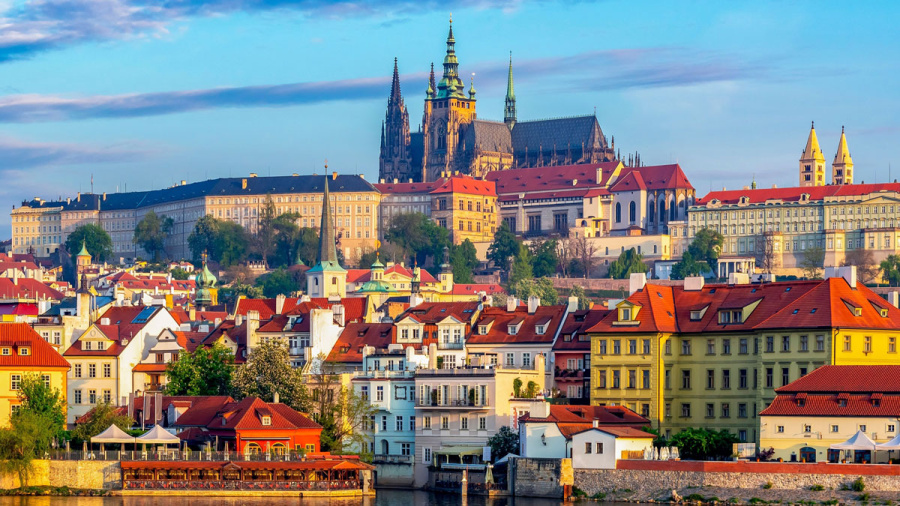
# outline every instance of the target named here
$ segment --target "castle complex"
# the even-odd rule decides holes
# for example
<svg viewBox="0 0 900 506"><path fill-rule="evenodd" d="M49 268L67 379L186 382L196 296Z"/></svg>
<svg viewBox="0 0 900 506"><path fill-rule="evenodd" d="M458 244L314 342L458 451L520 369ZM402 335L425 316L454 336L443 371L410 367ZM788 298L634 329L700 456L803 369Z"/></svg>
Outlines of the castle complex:
<svg viewBox="0 0 900 506"><path fill-rule="evenodd" d="M433 181L448 172L458 172L480 178L489 172L516 168L598 163L616 160L614 141L607 142L595 115L532 121L518 121L513 81L512 59L510 61L503 122L476 119L476 91L472 81L467 93L460 77L451 20L441 80L436 84L433 65L427 87L421 128L418 132L410 133L408 113L401 94L398 67L395 61L391 91L382 132L379 177L387 181Z"/></svg>

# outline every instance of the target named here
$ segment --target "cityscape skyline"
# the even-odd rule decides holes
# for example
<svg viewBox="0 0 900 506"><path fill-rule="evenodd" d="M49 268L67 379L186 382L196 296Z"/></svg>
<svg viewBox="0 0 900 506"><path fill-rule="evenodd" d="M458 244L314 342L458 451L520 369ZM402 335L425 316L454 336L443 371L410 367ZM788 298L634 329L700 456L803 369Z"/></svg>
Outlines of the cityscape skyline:
<svg viewBox="0 0 900 506"><path fill-rule="evenodd" d="M151 9L144 2L63 0L55 2L5 2L0 8L7 27L0 29L0 62L8 71L0 102L0 168L6 180L0 201L12 206L35 196L49 199L88 191L103 192L146 190L218 177L322 172L325 158L339 173L359 173L376 182L379 132L389 91L393 57L399 58L401 85L413 125L420 118L428 67L442 58L449 12L433 3L382 2L370 11L352 3L262 2L176 2ZM842 9L810 3L723 7L716 4L694 4L674 14L666 4L649 2L642 8L621 2L597 3L464 2L454 15L461 78L475 73L480 119L502 119L508 54L512 50L520 118L596 113L606 136L615 136L622 153L639 151L645 164L681 163L702 196L710 190L748 186L754 174L759 185L797 186L795 167L813 119L829 164L844 125L856 167L856 182L892 181L890 141L900 132L898 101L889 92L896 87L898 47L889 40L889 15L873 16L873 9ZM831 27L832 36L810 41L807 26ZM639 30L617 19L636 19ZM597 30L599 15L611 20ZM8 234L9 218L0 223Z"/></svg>

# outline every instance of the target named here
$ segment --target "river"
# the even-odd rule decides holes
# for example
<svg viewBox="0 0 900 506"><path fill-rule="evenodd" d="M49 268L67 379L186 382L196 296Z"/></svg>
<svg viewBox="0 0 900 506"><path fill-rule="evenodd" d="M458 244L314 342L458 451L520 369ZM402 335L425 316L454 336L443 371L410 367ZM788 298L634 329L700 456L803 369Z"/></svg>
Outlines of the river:
<svg viewBox="0 0 900 506"><path fill-rule="evenodd" d="M375 498L339 499L317 498L302 499L286 497L268 498L242 497L153 497L146 496L110 497L49 497L43 496L31 497L0 497L0 506L174 506L179 505L202 506L279 506L294 503L310 506L394 506L421 505L454 506L545 506L578 505L579 503L564 503L560 500L529 498L497 498L491 499L472 495L464 502L459 495L439 494L422 491L390 490L379 490ZM582 506L596 505L596 502L585 502Z"/></svg>

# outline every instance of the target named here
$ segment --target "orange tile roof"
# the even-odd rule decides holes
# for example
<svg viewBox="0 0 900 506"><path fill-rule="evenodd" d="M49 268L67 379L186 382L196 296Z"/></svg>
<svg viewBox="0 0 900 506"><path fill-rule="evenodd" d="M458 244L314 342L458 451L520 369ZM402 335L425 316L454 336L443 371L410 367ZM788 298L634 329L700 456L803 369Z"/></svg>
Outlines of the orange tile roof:
<svg viewBox="0 0 900 506"><path fill-rule="evenodd" d="M362 363L362 354L361 350L363 346L371 346L377 348L385 348L391 343L393 323L350 323L344 328L325 361L336 363Z"/></svg>
<svg viewBox="0 0 900 506"><path fill-rule="evenodd" d="M475 331L467 339L467 344L537 343L552 343L562 322L567 306L557 305L555 306L539 306L533 314L529 314L526 306L520 306L510 313L506 308L494 307L485 307L475 325L479 326L483 322L493 322L487 333L483 335ZM518 323L521 322L517 334L509 334L509 325ZM542 334L537 333L536 325L545 325L546 327Z"/></svg>
<svg viewBox="0 0 900 506"><path fill-rule="evenodd" d="M695 205L707 205L713 200L717 200L721 203L726 205L739 203L741 197L747 197L750 203L763 203L769 200L779 200L787 202L800 201L803 194L809 194L809 200L818 201L833 197L858 196L881 192L900 192L900 183L879 183L871 184L832 185L811 187L766 188L714 191L696 200Z"/></svg>
<svg viewBox="0 0 900 506"><path fill-rule="evenodd" d="M66 298L64 294L39 281L29 278L18 278L15 280L8 278L0 278L0 298L7 299L40 299L60 301Z"/></svg>
<svg viewBox="0 0 900 506"><path fill-rule="evenodd" d="M452 193L457 193L471 195L479 195L493 197L497 197L496 183L493 181L476 179L470 176L464 175L456 175L447 179L437 188L432 191L431 194Z"/></svg>
<svg viewBox="0 0 900 506"><path fill-rule="evenodd" d="M8 347L12 348L10 355L0 355L0 367L52 367L69 368L69 363L27 323L0 323L0 347ZM20 355L18 351L24 347L30 347L29 355Z"/></svg>

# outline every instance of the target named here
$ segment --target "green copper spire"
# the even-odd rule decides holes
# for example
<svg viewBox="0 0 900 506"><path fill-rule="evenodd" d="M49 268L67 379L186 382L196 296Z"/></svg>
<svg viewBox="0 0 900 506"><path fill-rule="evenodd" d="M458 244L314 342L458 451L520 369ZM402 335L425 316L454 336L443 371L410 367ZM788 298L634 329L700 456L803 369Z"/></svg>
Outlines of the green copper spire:
<svg viewBox="0 0 900 506"><path fill-rule="evenodd" d="M442 78L437 87L438 91L437 98L466 98L464 94L464 84L459 77L458 70L458 61L455 52L455 40L452 29L452 16L450 22L450 27L447 42L447 52L443 62L444 73Z"/></svg>
<svg viewBox="0 0 900 506"><path fill-rule="evenodd" d="M75 256L80 257L84 256L89 257L91 256L89 252L87 251L86 247L86 243L83 239L83 243L80 252Z"/></svg>
<svg viewBox="0 0 900 506"><path fill-rule="evenodd" d="M471 79L471 82L469 92L469 97L472 101L473 100L475 99L476 91L474 87L474 72L473 75Z"/></svg>
<svg viewBox="0 0 900 506"><path fill-rule="evenodd" d="M509 128L512 129L516 122L516 110L513 77L512 57L510 51L510 58L508 76L507 94L505 100L505 108L504 121Z"/></svg>

